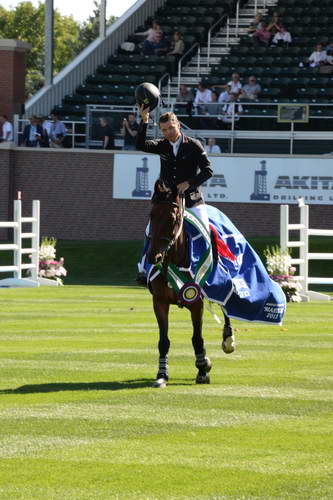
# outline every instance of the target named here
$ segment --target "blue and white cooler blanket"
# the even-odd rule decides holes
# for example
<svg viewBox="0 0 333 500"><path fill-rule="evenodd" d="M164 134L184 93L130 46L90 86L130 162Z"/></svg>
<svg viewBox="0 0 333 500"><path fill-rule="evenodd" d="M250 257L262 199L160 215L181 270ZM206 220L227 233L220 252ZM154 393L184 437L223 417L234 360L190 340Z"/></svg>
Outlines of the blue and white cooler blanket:
<svg viewBox="0 0 333 500"><path fill-rule="evenodd" d="M286 300L285 295L280 286L270 278L260 258L251 246L226 215L213 206L206 205L207 212L211 229L210 237L203 226L190 209L185 210L184 223L188 237L191 267L187 270L193 280L201 286L203 296L210 301L220 304L229 317L241 320L261 322L280 325L286 310ZM160 272L158 268L148 263L146 256L148 245L146 246L138 269L146 273L148 282L154 280ZM177 276L182 276L185 270L170 269L168 276L169 281L177 281ZM218 258L212 259L211 239L212 234L218 251Z"/></svg>

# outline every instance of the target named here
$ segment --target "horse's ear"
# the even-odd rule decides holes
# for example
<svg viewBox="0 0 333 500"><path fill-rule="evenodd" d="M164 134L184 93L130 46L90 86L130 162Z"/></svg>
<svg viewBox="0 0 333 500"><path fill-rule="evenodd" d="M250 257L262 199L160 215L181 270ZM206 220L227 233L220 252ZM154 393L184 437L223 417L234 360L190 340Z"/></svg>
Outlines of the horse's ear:
<svg viewBox="0 0 333 500"><path fill-rule="evenodd" d="M159 179L155 182L154 192L155 191L162 193L160 192L165 192L169 191L169 190L165 184L164 182Z"/></svg>

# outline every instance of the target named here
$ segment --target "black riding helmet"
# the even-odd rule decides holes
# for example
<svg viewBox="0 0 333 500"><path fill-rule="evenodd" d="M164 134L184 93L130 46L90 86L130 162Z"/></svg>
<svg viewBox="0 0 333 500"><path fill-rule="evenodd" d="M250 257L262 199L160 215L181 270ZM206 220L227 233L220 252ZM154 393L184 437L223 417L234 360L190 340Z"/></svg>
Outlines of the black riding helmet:
<svg viewBox="0 0 333 500"><path fill-rule="evenodd" d="M135 90L135 96L137 104L140 106L143 104L146 109L148 106L151 111L159 104L160 95L160 91L156 86L151 83L147 82L143 82L143 83L137 86Z"/></svg>

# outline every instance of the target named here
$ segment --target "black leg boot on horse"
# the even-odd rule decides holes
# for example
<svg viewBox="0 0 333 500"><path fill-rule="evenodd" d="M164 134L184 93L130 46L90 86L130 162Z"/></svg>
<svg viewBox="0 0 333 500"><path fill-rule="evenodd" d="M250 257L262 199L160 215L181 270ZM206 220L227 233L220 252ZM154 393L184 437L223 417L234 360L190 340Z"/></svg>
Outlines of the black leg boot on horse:
<svg viewBox="0 0 333 500"><path fill-rule="evenodd" d="M222 333L222 342L221 346L223 351L227 354L229 354L235 351L236 343L235 338L233 334L233 329L231 325L229 317L223 312L225 321Z"/></svg>
<svg viewBox="0 0 333 500"><path fill-rule="evenodd" d="M153 300L154 304L154 309L158 324L159 328L159 340L158 344L159 356L159 365L157 374L156 379L153 384L153 387L160 388L166 388L169 379L168 370L168 354L170 346L170 341L168 337L168 323L169 303L162 303L156 300Z"/></svg>
<svg viewBox="0 0 333 500"><path fill-rule="evenodd" d="M203 305L203 301L201 301L196 303L191 306L191 312L193 328L192 344L194 349L196 358L195 365L198 370L196 378L196 384L210 384L210 377L208 374L212 367L212 364L210 360L206 355L206 352L204 346L204 341L202 335L202 327Z"/></svg>

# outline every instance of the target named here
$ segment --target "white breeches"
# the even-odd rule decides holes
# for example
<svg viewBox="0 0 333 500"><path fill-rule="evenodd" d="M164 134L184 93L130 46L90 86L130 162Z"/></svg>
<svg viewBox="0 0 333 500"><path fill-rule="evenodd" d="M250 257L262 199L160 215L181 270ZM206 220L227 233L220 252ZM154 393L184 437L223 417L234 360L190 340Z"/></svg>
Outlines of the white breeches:
<svg viewBox="0 0 333 500"><path fill-rule="evenodd" d="M200 205L196 206L191 208L190 210L200 219L205 226L209 234L210 231L209 226L209 221L205 203Z"/></svg>

